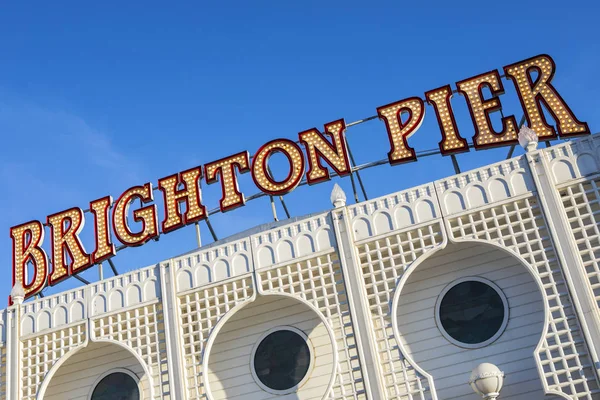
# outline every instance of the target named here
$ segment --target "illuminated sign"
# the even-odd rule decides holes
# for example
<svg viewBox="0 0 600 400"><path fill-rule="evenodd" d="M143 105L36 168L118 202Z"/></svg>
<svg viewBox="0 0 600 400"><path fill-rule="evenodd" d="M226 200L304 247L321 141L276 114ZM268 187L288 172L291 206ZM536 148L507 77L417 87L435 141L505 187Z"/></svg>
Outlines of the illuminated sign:
<svg viewBox="0 0 600 400"><path fill-rule="evenodd" d="M41 246L46 232L41 221L32 221L10 228L13 245L13 283L20 281L25 291L25 298L38 294L46 285L53 285L115 255L116 249L110 230L111 224L115 239L126 247L139 246L163 233L167 233L206 218L208 214L200 196L200 183L202 179L208 184L221 183L220 210L225 212L245 204L245 198L238 186L238 174L250 173L255 184L262 192L272 195L283 195L295 189L305 176L308 185L330 180L330 168L341 177L351 173L345 136L346 124L342 118L324 125L324 131L314 128L298 133L298 142L284 138L272 140L260 147L252 157L245 151L160 179L157 185L163 196L164 219L159 221L152 182L128 188L115 202L110 195L93 201L90 206L95 232L95 248L90 253L85 249L79 237L85 221L83 210L76 207L48 216L46 221L51 243L51 259ZM555 62L546 54L503 67L505 76L514 83L528 126L545 140L590 134L588 124L579 121L551 83L555 70ZM424 98L413 96L377 108L377 115L385 123L390 145L388 156L390 164L398 164L417 160L415 151L407 141L419 128L424 120L426 104L434 108L441 134L440 150L445 156L469 150L468 142L460 135L451 104L453 90L449 84L424 93ZM465 97L474 127L473 144L477 150L517 143L518 126L514 115L502 116L502 130L496 131L490 122L490 115L501 109L500 97L505 91L498 69L456 82L457 92ZM287 159L287 177L277 181L269 168L269 158L276 153L282 153ZM132 212L134 222L141 223L141 228L134 232L128 223L129 208L135 203L141 205ZM546 109L556 123L556 130L547 122L542 106ZM484 98L483 88L490 90L491 98Z"/></svg>

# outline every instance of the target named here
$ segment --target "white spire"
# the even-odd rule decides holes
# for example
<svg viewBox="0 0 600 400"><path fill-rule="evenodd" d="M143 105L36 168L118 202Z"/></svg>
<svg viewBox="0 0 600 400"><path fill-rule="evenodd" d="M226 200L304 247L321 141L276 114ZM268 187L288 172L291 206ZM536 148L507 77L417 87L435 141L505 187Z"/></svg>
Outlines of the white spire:
<svg viewBox="0 0 600 400"><path fill-rule="evenodd" d="M337 183L335 183L333 188L332 190L330 199L334 207L337 208L345 206L346 202L346 197L345 193Z"/></svg>
<svg viewBox="0 0 600 400"><path fill-rule="evenodd" d="M25 291L20 281L18 280L17 280L10 293L11 298L14 303L16 304L20 304L23 302L25 295Z"/></svg>

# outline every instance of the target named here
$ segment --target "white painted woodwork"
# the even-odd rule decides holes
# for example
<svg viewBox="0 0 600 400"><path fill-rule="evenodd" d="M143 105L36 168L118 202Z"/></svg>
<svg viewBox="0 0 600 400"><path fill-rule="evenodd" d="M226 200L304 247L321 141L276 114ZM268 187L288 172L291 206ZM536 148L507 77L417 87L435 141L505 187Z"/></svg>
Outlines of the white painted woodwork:
<svg viewBox="0 0 600 400"><path fill-rule="evenodd" d="M326 399L349 400L366 399L369 391L390 400L477 399L467 384L470 370L480 362L494 362L507 374L500 399L569 399L594 400L600 398L598 356L589 352L599 342L597 321L600 316L600 133L533 152L357 204L264 225L154 265L0 311L0 400L86 399L96 379L115 367L127 368L140 377L145 400L173 400L179 392L182 400L235 399ZM463 349L448 342L439 332L433 315L437 296L449 282L466 275L479 275L496 283L509 299L510 317L506 331L491 345L478 349ZM315 362L309 378L298 392L278 397L256 386L250 368L252 347L264 332L277 325L292 325L307 334L315 351ZM375 374L378 388L372 392L366 381ZM118 342L130 350L97 340ZM334 222L348 227L336 231ZM523 263L536 275L534 280Z"/></svg>
<svg viewBox="0 0 600 400"><path fill-rule="evenodd" d="M328 333L321 318L307 306L294 299L276 296L261 296L237 312L225 324L218 334L217 339L210 350L208 367L209 371L208 379L214 400L228 399L235 400L251 399L255 400L280 399L293 399L306 400L323 398L334 370L333 347ZM254 347L259 341L264 332L280 326L293 326L307 335L312 354L314 358L308 379L295 394L283 395L275 395L264 390L256 383L251 371L252 365L251 354Z"/></svg>
<svg viewBox="0 0 600 400"><path fill-rule="evenodd" d="M480 244L449 244L448 247L416 267L409 277L400 294L397 315L401 340L407 354L422 368L433 376L439 398L447 400L455 399L474 400L479 398L466 383L472 369L482 362L489 362L497 365L507 374L502 392L502 399L513 400L541 399L544 395L534 359L534 351L542 335L544 327L544 308L540 290L528 271L512 256L493 247ZM506 296L509 304L509 320L505 331L495 342L485 347L476 349L461 348L449 342L440 332L435 319L435 307L438 297L444 288L452 282L462 277L483 277L495 283Z"/></svg>
<svg viewBox="0 0 600 400"><path fill-rule="evenodd" d="M89 396L99 377L109 371L118 368L127 369L138 377L144 398L149 398L149 390L148 379L138 360L129 352L122 347L109 343L92 343L73 354L55 373L44 395L44 400L89 400Z"/></svg>

